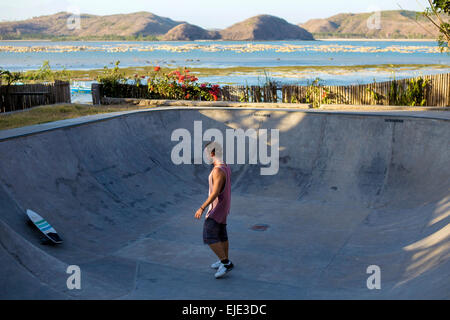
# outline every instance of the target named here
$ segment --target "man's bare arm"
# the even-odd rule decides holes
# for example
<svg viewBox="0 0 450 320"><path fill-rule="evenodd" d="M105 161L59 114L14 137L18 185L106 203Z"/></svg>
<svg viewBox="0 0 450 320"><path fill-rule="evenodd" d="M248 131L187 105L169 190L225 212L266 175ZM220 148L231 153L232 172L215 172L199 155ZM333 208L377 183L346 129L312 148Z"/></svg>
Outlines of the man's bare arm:
<svg viewBox="0 0 450 320"><path fill-rule="evenodd" d="M203 204L197 211L195 215L195 218L200 219L205 209L217 198L221 191L226 181L226 178L224 173L220 169L216 168L215 168L212 173L213 183L213 189L211 193L208 198Z"/></svg>

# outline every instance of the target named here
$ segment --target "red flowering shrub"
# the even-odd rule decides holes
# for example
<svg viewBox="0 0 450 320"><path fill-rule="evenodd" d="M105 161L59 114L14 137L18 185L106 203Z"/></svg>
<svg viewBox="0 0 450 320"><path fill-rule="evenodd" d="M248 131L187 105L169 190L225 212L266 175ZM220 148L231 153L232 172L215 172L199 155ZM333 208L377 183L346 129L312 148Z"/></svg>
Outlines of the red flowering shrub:
<svg viewBox="0 0 450 320"><path fill-rule="evenodd" d="M155 72L156 73L151 74L148 80L150 94L156 98L161 99L172 99L177 100L182 99L217 101L220 95L220 87L217 85L212 85L204 83L200 85L196 82L199 80L196 76L192 75L188 69L184 68L184 69L172 71L168 74Z"/></svg>
<svg viewBox="0 0 450 320"><path fill-rule="evenodd" d="M136 96L136 93L132 86L142 87L137 92L141 92L140 96L151 99L190 100L218 101L221 96L221 91L219 86L206 83L199 84L196 76L191 74L190 70L186 68L176 70L169 73L163 72L159 66L154 67L152 72L145 76L144 75L134 74L131 78L127 78L119 72L118 61L115 68L111 71L105 67L105 76L99 78L99 82L103 84L105 93L112 97L130 97L130 92L132 96ZM141 84L143 79L147 79L147 88Z"/></svg>
<svg viewBox="0 0 450 320"><path fill-rule="evenodd" d="M218 85L212 85L210 89L209 88L209 93L212 97L214 101L217 101L218 99L218 97L220 93L220 89Z"/></svg>

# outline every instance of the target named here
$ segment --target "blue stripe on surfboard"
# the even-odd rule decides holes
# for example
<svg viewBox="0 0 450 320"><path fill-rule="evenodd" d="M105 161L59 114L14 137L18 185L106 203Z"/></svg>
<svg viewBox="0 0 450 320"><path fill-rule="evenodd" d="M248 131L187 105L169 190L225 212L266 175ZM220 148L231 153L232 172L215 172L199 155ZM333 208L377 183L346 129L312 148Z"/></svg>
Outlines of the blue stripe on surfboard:
<svg viewBox="0 0 450 320"><path fill-rule="evenodd" d="M45 223L38 225L36 225L40 228L45 227L49 225L49 223L45 222L47 223Z"/></svg>
<svg viewBox="0 0 450 320"><path fill-rule="evenodd" d="M49 226L41 228L39 229L42 231L46 231L53 228L52 227L52 226L49 225Z"/></svg>
<svg viewBox="0 0 450 320"><path fill-rule="evenodd" d="M44 226L50 224L48 222L44 221L44 222L37 224L35 224L39 227Z"/></svg>
<svg viewBox="0 0 450 320"><path fill-rule="evenodd" d="M48 226L50 226L50 224L46 223L47 224L42 224L37 226L39 229L44 228Z"/></svg>

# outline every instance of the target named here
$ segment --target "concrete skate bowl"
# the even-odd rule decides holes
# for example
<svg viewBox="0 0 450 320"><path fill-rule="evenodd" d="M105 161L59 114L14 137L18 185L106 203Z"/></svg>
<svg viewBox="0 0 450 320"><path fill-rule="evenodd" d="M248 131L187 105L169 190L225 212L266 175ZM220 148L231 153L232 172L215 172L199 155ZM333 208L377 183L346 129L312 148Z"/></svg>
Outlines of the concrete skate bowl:
<svg viewBox="0 0 450 320"><path fill-rule="evenodd" d="M132 113L79 125L70 125L49 131L4 139L0 143L0 298L5 299L361 299L450 299L450 165L450 121L403 116L311 113L288 110L215 109L192 109L180 108ZM217 260L202 242L202 222L194 220L194 213L207 197L208 165L172 164L171 151L178 142L171 141L172 131L183 127L194 135L194 121L201 121L203 131L214 127L225 133L226 129L279 129L280 168L276 175L261 176L260 170L263 165L232 164L232 208L228 223L232 259L236 267L225 279L215 280L209 265ZM25 211L29 208L41 213L57 230L65 242L60 246L41 245L39 232L26 224ZM68 290L66 267L77 264L81 270L81 290ZM381 289L369 290L367 268L372 265L379 266L381 273Z"/></svg>

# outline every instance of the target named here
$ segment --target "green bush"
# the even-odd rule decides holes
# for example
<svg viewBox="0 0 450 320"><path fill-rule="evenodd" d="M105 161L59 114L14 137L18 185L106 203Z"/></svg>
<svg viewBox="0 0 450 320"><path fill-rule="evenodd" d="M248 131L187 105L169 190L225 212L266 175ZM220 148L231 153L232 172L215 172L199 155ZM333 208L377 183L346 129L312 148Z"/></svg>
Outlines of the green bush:
<svg viewBox="0 0 450 320"><path fill-rule="evenodd" d="M308 82L305 98L303 98L301 102L304 103L312 104L313 108L318 108L323 104L329 103L329 95L330 95L329 91L325 88L324 89L322 84L321 83L321 78L317 78L312 81L313 82ZM322 94L321 91L321 87L322 89Z"/></svg>
<svg viewBox="0 0 450 320"><path fill-rule="evenodd" d="M32 70L24 72L11 72L7 70L0 70L0 80L5 83L9 85L19 82L33 83L38 82L52 82L56 80L61 80L70 81L71 77L71 72L65 69L58 71L53 71L50 66L49 61L46 60L41 67L37 70Z"/></svg>
<svg viewBox="0 0 450 320"><path fill-rule="evenodd" d="M70 81L71 77L71 72L65 69L56 71L52 70L48 60L46 60L41 67L37 70L28 71L24 73L23 78L24 81L31 82L50 81L52 82L56 80L61 80Z"/></svg>
<svg viewBox="0 0 450 320"><path fill-rule="evenodd" d="M97 77L97 81L103 85L103 94L107 96L114 97L119 89L119 85L126 83L126 80L124 74L120 72L119 67L120 61L116 61L114 69L110 69L106 66L105 66L102 74Z"/></svg>
<svg viewBox="0 0 450 320"><path fill-rule="evenodd" d="M0 84L5 83L8 85L14 84L15 82L20 81L23 79L23 74L20 72L11 72L7 70L4 70L0 69Z"/></svg>
<svg viewBox="0 0 450 320"><path fill-rule="evenodd" d="M426 103L426 91L430 82L420 77L416 79L412 79L408 80L405 88L396 80L392 81L389 93L389 102L391 105L414 106L424 106Z"/></svg>

